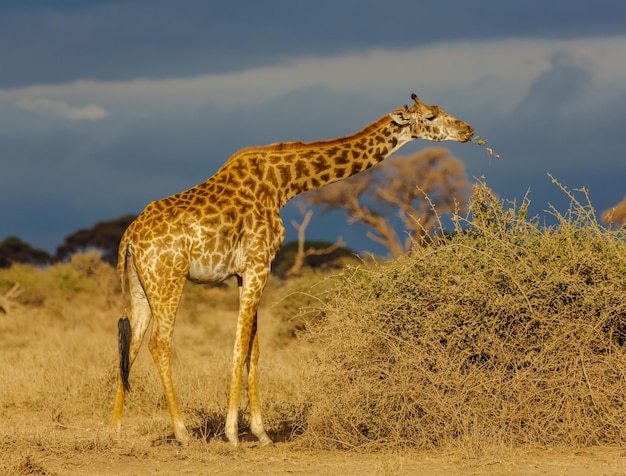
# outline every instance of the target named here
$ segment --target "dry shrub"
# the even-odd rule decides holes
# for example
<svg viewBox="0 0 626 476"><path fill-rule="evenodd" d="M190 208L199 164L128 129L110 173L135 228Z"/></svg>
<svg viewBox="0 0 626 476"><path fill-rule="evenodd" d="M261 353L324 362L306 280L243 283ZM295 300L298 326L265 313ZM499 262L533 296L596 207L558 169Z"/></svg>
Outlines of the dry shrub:
<svg viewBox="0 0 626 476"><path fill-rule="evenodd" d="M519 206L498 200L482 182L475 186L470 216L456 219L455 234L437 239L390 263L348 269L334 297L325 307L325 319L303 334L317 349L317 357L311 362L308 425L304 440L314 446L347 448L387 446L454 447L475 455L486 445L548 444L584 445L621 443L625 435L624 380L626 328L626 246L623 233L600 228L583 189L584 204L579 202L576 195L562 188L571 198L571 207L564 215L552 210L557 225L540 227L538 219L526 219L528 199Z"/></svg>
<svg viewBox="0 0 626 476"><path fill-rule="evenodd" d="M0 294L18 284L20 288L20 293L17 300L20 304L31 306L44 306L47 300L53 300L59 298L70 298L78 292L93 292L106 295L111 298L119 288L118 278L113 267L101 260L101 254L97 252L75 253L68 262L59 263L43 268L28 264L14 263L8 268L0 271Z"/></svg>
<svg viewBox="0 0 626 476"><path fill-rule="evenodd" d="M273 280L264 292L263 303L269 303L272 314L279 320L279 326L275 332L274 344L280 347L292 343L297 333L305 329L308 323L316 320L322 317L324 313L323 308L336 284L337 278L343 273L335 271L327 271L307 270L299 276L291 277L283 281Z"/></svg>

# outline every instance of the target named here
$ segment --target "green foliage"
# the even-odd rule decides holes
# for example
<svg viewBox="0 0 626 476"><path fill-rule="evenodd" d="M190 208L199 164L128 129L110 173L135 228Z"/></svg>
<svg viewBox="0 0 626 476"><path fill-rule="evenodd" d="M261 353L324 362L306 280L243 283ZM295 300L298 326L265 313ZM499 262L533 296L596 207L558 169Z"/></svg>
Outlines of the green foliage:
<svg viewBox="0 0 626 476"><path fill-rule="evenodd" d="M626 329L626 245L624 233L607 230L599 226L584 190L574 194L564 189L571 199L571 207L564 215L552 210L558 224L552 227L539 226L539 219L527 219L528 199L519 206L501 201L482 182L475 186L469 217L455 219L456 229L452 236L442 236L398 259L381 265L350 268L324 308L325 318L303 335L323 352L312 362L310 408L306 437L317 445L351 447L369 445L432 447L462 445L479 452L478 442L512 445L524 443L585 445L619 443L623 437L626 384L624 380Z"/></svg>
<svg viewBox="0 0 626 476"><path fill-rule="evenodd" d="M492 154L495 158L500 159L500 155L493 152L495 151L489 147L487 147L487 140L477 135L473 135L471 141L473 143L476 145L484 147L491 156Z"/></svg>

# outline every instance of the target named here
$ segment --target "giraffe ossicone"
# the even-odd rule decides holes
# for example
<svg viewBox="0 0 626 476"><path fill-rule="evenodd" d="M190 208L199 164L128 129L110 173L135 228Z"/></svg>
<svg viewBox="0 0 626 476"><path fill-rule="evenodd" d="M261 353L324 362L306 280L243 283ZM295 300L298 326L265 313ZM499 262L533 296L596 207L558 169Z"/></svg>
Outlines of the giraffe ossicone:
<svg viewBox="0 0 626 476"><path fill-rule="evenodd" d="M189 434L184 424L175 393L170 370L171 343L176 313L186 279L211 284L236 275L239 288L240 299L225 430L228 440L235 446L239 444L238 415L243 370L247 369L251 431L263 446L273 443L264 429L259 398L257 366L259 355L257 311L260 298L270 273L270 266L286 234L279 211L293 196L354 175L381 161L407 143L415 139L466 142L473 136L472 126L452 116L436 105L424 105L414 93L413 104L392 111L353 135L330 140L307 143L297 141L243 149L237 152L208 180L184 192L150 203L124 233L120 243L117 269L122 283L125 316L119 320L120 369L111 427L119 436L125 395L129 388L129 373L149 324L153 323L148 346L160 376L177 440L182 443L189 442Z"/></svg>

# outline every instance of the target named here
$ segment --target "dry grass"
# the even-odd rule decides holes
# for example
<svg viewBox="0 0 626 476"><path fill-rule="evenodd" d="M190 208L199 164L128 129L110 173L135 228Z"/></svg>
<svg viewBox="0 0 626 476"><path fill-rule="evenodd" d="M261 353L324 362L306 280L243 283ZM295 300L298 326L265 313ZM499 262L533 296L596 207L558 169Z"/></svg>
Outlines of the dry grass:
<svg viewBox="0 0 626 476"><path fill-rule="evenodd" d="M0 417L3 423L0 429L0 474L52 474L44 460L56 457L64 459L85 455L95 458L120 452L119 445L109 439L109 427L117 375L116 323L121 311L121 299L115 271L93 254L79 255L66 264L59 264L45 270L19 264L0 272L0 294L4 294L18 282L22 291L12 303L7 314L0 313ZM214 443L222 442L238 299L237 283L233 282L222 288L188 285L181 302L174 339L172 368L176 387L187 424L198 443L188 451L197 456L207 451L222 453L229 450ZM260 311L262 395L268 430L276 441L288 441L301 432L304 401L300 357L292 348L275 348L283 322L264 309ZM132 391L128 396L125 407L123 454L148 452L158 458L156 447L161 447L173 433L159 378L145 344L131 372ZM245 397L240 425L243 441L249 440Z"/></svg>

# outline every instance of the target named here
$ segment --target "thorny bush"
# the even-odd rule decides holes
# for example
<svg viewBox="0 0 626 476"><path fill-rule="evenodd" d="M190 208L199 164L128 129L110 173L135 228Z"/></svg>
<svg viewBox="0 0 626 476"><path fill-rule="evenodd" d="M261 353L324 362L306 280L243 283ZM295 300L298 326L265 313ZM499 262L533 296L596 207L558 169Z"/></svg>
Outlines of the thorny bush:
<svg viewBox="0 0 626 476"><path fill-rule="evenodd" d="M551 444L588 445L624 442L626 385L624 381L626 328L626 244L623 231L604 229L598 223L585 191L572 192L559 185L572 202L564 215L551 208L555 224L549 227L527 217L528 197L519 205L498 200L482 181L475 186L468 216L454 218L455 233L436 236L426 246L416 246L411 254L384 264L349 268L324 310L324 318L304 332L302 337L314 343L319 352L311 364L311 406L307 418L306 441L316 446L349 448L379 446L456 447L475 455L484 445Z"/></svg>

